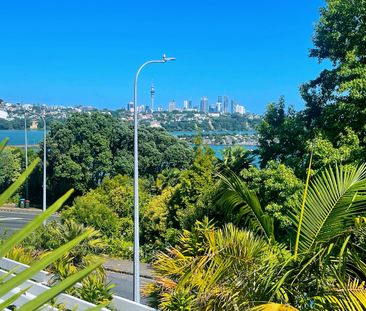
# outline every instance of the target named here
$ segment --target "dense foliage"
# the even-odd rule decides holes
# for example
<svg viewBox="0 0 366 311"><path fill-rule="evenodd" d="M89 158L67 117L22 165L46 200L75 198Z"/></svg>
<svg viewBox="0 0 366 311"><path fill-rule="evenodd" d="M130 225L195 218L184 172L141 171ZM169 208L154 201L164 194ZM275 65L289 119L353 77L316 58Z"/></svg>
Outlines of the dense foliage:
<svg viewBox="0 0 366 311"><path fill-rule="evenodd" d="M118 174L124 174L131 175L133 170L133 132L131 126L118 120L106 114L96 112L89 114L74 114L62 124L54 123L48 136L48 162L49 190L55 197L66 188L73 186L79 194L98 186L106 176L112 177ZM182 169L188 167L192 159L192 151L189 146L168 134L165 130L141 127L139 133L139 149L140 175L146 177L155 176L165 168L177 168Z"/></svg>
<svg viewBox="0 0 366 311"><path fill-rule="evenodd" d="M0 154L0 164L1 162L0 171L0 192L4 191L4 190L20 176L22 170L21 155L19 149L13 148L5 148Z"/></svg>

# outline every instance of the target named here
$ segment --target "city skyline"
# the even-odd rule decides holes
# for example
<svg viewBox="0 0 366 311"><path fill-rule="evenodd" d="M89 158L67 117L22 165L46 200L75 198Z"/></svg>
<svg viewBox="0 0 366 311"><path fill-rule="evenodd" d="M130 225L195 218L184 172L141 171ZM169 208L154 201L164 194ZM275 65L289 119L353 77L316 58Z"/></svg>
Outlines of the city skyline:
<svg viewBox="0 0 366 311"><path fill-rule="evenodd" d="M160 103L155 103L155 89L152 85L151 90L151 99L150 103L139 103L139 112L143 112L147 111L151 112L162 111L166 111L170 112L175 111L193 111L209 113L237 113L244 114L251 111L246 109L245 105L239 102L235 98L231 98L227 95L218 95L216 101L212 101L206 96L202 96L199 102L195 106L195 102L191 99L185 99L180 103L173 99L168 102L167 105ZM121 108L133 112L134 110L134 105L133 101L129 101L126 106ZM229 108L229 98L231 103Z"/></svg>
<svg viewBox="0 0 366 311"><path fill-rule="evenodd" d="M57 4L42 0L31 3L21 0L16 3L6 2L2 5L3 16L1 34L3 46L0 59L2 74L0 78L0 98L10 102L37 103L51 105L90 105L100 108L116 109L124 107L126 102L131 101L133 96L133 78L138 67L147 60L160 59L163 52L178 59L174 62L163 65L154 65L143 71L139 81L139 99L145 103L150 102L150 87L153 80L156 88L155 101L165 104L165 110L173 97L179 103L190 97L196 102L203 95L213 99L219 94L235 94L236 101L249 104L248 109L256 113L263 113L267 104L277 100L283 94L287 103L300 110L304 105L299 93L299 86L316 76L326 65L319 65L316 60L308 57L314 26L319 17L319 8L324 4L324 0L308 1L283 1L279 3L266 0L260 3L232 1L224 5L217 3L196 3L191 0L173 5L157 6L147 1L124 3L112 0L102 5L96 1L73 1L67 0Z"/></svg>

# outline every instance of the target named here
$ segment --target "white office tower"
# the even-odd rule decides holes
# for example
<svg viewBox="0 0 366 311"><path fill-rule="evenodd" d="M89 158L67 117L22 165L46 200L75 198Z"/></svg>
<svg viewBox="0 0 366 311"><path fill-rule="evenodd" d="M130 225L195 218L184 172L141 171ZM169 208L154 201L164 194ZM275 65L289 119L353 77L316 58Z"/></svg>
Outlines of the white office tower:
<svg viewBox="0 0 366 311"><path fill-rule="evenodd" d="M183 104L183 108L184 110L188 110L189 108L189 101L188 100L184 100Z"/></svg>
<svg viewBox="0 0 366 311"><path fill-rule="evenodd" d="M216 103L216 112L221 113L223 108L222 105L222 96L218 96L218 99Z"/></svg>
<svg viewBox="0 0 366 311"><path fill-rule="evenodd" d="M218 98L216 106L216 111L219 113L223 112L222 97L223 96L218 96Z"/></svg>
<svg viewBox="0 0 366 311"><path fill-rule="evenodd" d="M176 104L175 100L171 100L173 101L169 102L168 109L169 112L173 112L172 111L176 110Z"/></svg>

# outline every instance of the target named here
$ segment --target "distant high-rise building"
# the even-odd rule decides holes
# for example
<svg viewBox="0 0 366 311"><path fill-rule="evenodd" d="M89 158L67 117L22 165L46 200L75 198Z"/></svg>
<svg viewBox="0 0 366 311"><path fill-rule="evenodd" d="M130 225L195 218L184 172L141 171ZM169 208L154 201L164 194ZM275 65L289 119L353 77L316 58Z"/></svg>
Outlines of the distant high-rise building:
<svg viewBox="0 0 366 311"><path fill-rule="evenodd" d="M229 106L228 108L229 104L228 97L226 96L224 96L224 104L223 111L224 113L228 113L229 112L228 110Z"/></svg>
<svg viewBox="0 0 366 311"><path fill-rule="evenodd" d="M222 111L222 103L218 101L216 104L216 112L221 113Z"/></svg>
<svg viewBox="0 0 366 311"><path fill-rule="evenodd" d="M193 108L192 104L192 100L189 100L188 103L188 109L192 109Z"/></svg>
<svg viewBox="0 0 366 311"><path fill-rule="evenodd" d="M231 111L232 113L236 113L236 108L237 104L236 101L232 100L231 101Z"/></svg>
<svg viewBox="0 0 366 311"><path fill-rule="evenodd" d="M217 112L221 113L222 111L222 96L218 96L217 105L216 103L216 108Z"/></svg>
<svg viewBox="0 0 366 311"><path fill-rule="evenodd" d="M203 112L207 113L208 111L209 106L208 103L208 97L205 96L201 98L200 107L200 111Z"/></svg>
<svg viewBox="0 0 366 311"><path fill-rule="evenodd" d="M189 101L188 100L184 100L183 105L183 109L185 110L189 109Z"/></svg>
<svg viewBox="0 0 366 311"><path fill-rule="evenodd" d="M130 101L127 106L127 110L130 112L134 112L134 102L132 101Z"/></svg>
<svg viewBox="0 0 366 311"><path fill-rule="evenodd" d="M153 82L151 85L150 96L151 94L151 111L153 114L154 110L154 106L155 94L155 90Z"/></svg>
<svg viewBox="0 0 366 311"><path fill-rule="evenodd" d="M169 102L168 109L169 112L173 112L172 111L176 110L176 104L175 100L171 100L173 101Z"/></svg>

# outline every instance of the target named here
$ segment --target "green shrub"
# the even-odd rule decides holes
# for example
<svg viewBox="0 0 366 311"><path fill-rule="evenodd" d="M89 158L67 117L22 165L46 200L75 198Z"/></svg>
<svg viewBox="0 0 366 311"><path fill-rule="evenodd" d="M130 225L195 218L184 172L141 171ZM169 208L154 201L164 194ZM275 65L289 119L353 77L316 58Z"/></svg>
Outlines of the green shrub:
<svg viewBox="0 0 366 311"><path fill-rule="evenodd" d="M74 201L73 206L68 208L61 213L61 218L63 221L71 219L78 223L95 228L105 235L109 237L114 236L120 234L121 224L117 214L110 208L105 204L104 204L100 194L94 192L90 192L83 196L77 197Z"/></svg>
<svg viewBox="0 0 366 311"><path fill-rule="evenodd" d="M107 246L105 252L111 256L126 259L132 259L133 253L133 243L130 241L126 241L125 239L121 238L113 237L115 238L107 238L104 240Z"/></svg>
<svg viewBox="0 0 366 311"><path fill-rule="evenodd" d="M106 280L100 277L96 274L91 274L82 280L81 287L76 288L76 295L80 298L95 304L102 304L110 302L112 299L112 294L111 290L113 289L115 285L107 283Z"/></svg>

